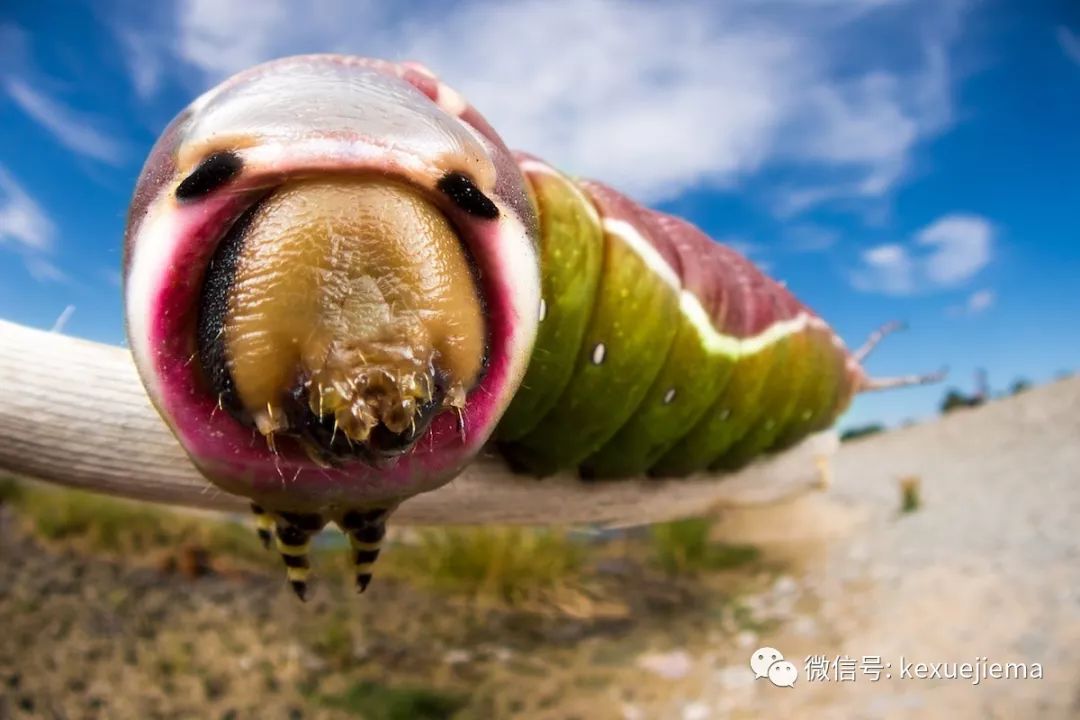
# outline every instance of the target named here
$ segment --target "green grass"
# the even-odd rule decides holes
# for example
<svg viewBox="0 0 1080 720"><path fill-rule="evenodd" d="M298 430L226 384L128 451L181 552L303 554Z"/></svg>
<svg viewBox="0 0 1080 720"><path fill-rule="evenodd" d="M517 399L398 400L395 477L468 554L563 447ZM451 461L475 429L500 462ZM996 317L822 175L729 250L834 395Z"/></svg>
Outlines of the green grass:
<svg viewBox="0 0 1080 720"><path fill-rule="evenodd" d="M324 706L345 711L368 720L447 720L465 705L465 698L424 688L407 686L390 687L367 681L354 684L343 694L318 696L316 700Z"/></svg>
<svg viewBox="0 0 1080 720"><path fill-rule="evenodd" d="M354 621L346 606L337 606L315 618L312 627L306 628L304 634L309 637L312 649L316 654L338 669L345 669L351 666L354 659Z"/></svg>
<svg viewBox="0 0 1080 720"><path fill-rule="evenodd" d="M906 476L900 479L901 502L900 509L901 514L906 514L915 512L922 506L921 489L921 478L913 475L911 476Z"/></svg>
<svg viewBox="0 0 1080 720"><path fill-rule="evenodd" d="M475 528L436 528L421 530L418 545L394 547L390 570L440 589L476 597L489 597L513 604L533 599L549 591L557 589L579 574L584 560L584 548L561 531L510 527L479 527Z"/></svg>
<svg viewBox="0 0 1080 720"><path fill-rule="evenodd" d="M0 501L9 502L37 536L52 541L67 543L84 550L139 558L154 550L196 547L206 551L211 558L227 558L278 570L276 555L263 550L250 523L223 522L152 505L84 492L0 479ZM395 545L386 551L377 572L394 575L450 592L514 603L529 600L559 586L578 573L584 561L584 549L560 531L502 527L478 528L432 528L419 531L419 545ZM343 549L316 549L313 563L323 578L340 576L343 566L338 560Z"/></svg>
<svg viewBox="0 0 1080 720"><path fill-rule="evenodd" d="M415 543L390 543L376 571L380 574L462 597L519 605L552 599L582 583L590 549L561 530L494 526L470 528L453 527L420 529ZM218 559L279 571L276 554L263 551L250 523L225 522L156 506L77 491L0 479L0 501L11 504L33 532L48 540L67 543L84 550L137 558L160 557L160 552L194 547L206 552L216 567ZM711 542L709 519L691 519L651 526L646 551L656 565L671 575L694 575L737 568L759 558L756 547ZM345 574L341 548L316 549L313 564L321 578L334 581ZM332 656L344 653L352 638L331 629L320 639Z"/></svg>
<svg viewBox="0 0 1080 720"><path fill-rule="evenodd" d="M706 571L723 570L739 567L757 559L759 555L757 548L747 545L715 543L710 540L712 521L706 518L691 518L672 522L656 524L650 527L650 542L653 559L660 568L672 575L694 574Z"/></svg>
<svg viewBox="0 0 1080 720"><path fill-rule="evenodd" d="M842 432L840 437L841 441L845 442L881 433L886 430L885 426L880 423L873 423L850 428Z"/></svg>
<svg viewBox="0 0 1080 720"><path fill-rule="evenodd" d="M193 514L178 513L152 505L75 490L51 488L4 479L0 484L0 499L14 506L35 534L47 540L70 543L87 550L134 557L152 550L199 546L213 556L225 556L251 563L265 564L270 561L251 528L237 523L211 521Z"/></svg>
<svg viewBox="0 0 1080 720"><path fill-rule="evenodd" d="M275 554L263 550L251 525L174 512L160 506L111 498L93 493L0 479L0 500L12 504L32 532L44 540L60 542L89 551L130 557L143 556L154 549L173 550L180 547L199 547L213 558L224 557L278 570ZM396 575L418 583L467 596L515 602L531 599L559 585L580 570L584 557L583 547L558 530L488 527L482 528L432 528L420 531L418 545L393 544L379 564L378 574ZM316 549L313 564L324 578L340 574L342 548Z"/></svg>

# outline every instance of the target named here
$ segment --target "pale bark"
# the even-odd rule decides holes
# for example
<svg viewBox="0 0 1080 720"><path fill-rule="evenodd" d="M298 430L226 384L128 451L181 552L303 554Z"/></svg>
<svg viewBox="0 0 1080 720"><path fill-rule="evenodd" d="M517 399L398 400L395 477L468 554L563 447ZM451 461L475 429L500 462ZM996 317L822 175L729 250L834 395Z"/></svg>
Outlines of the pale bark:
<svg viewBox="0 0 1080 720"><path fill-rule="evenodd" d="M148 401L128 353L122 349L0 321L0 472L146 501L220 510L244 510L247 501L217 490L201 477ZM586 483L571 474L541 479L514 475L496 455L481 457L448 486L406 501L395 515L395 521L419 524L468 523L503 523L526 524L565 523L634 524L700 514L722 505L743 505L770 502L828 482L827 462L837 447L836 434L830 431L812 437L782 455L767 458L738 473L667 481L643 479Z"/></svg>

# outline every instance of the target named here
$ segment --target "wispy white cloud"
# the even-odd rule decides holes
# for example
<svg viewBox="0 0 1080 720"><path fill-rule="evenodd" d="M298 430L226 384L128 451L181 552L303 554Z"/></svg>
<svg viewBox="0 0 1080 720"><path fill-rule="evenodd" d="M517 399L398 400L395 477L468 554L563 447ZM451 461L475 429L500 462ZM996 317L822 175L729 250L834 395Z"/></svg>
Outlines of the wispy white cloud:
<svg viewBox="0 0 1080 720"><path fill-rule="evenodd" d="M970 278L990 262L994 230L990 222L980 216L955 214L943 217L919 232L914 242L918 245L930 249L930 254L925 256L924 269L928 280L933 284L940 287L954 286Z"/></svg>
<svg viewBox="0 0 1080 720"><path fill-rule="evenodd" d="M839 233L834 230L812 224L797 224L785 230L785 250L796 253L813 253L826 251L834 247L839 240Z"/></svg>
<svg viewBox="0 0 1080 720"><path fill-rule="evenodd" d="M68 304L59 315L50 329L50 332L57 333L61 333L74 313L76 309L74 305Z"/></svg>
<svg viewBox="0 0 1080 720"><path fill-rule="evenodd" d="M968 311L974 314L983 312L992 307L996 299L992 290L984 289L975 292L970 295L966 304Z"/></svg>
<svg viewBox="0 0 1080 720"><path fill-rule="evenodd" d="M880 61L867 57L868 72L846 77L835 71L825 35L850 18L850 7L834 3L820 5L812 18L790 3L782 15L746 4L709 5L682 3L628 6L596 2L579 4L572 18L548 2L520 11L508 28L502 16L461 17L454 33L431 32L416 43L419 55L445 59L448 73L521 145L534 148L579 172L606 178L647 199L665 199L698 184L728 185L769 166L788 164L846 168L853 179L812 200L804 194L805 206L837 197L882 193L898 179L916 140L947 110L922 111L923 98L935 94L924 87L946 81L943 66L917 68L912 75L880 69ZM499 59L498 78L476 78L476 72L493 46ZM476 33L471 42L458 43L457 35ZM558 53L552 53L550 37L560 37ZM543 66L539 88L532 82L539 66ZM642 52L642 48L664 48L659 52Z"/></svg>
<svg viewBox="0 0 1080 720"><path fill-rule="evenodd" d="M0 243L10 242L17 243L22 249L35 252L46 252L52 247L55 230L54 224L41 208L4 167L0 165Z"/></svg>
<svg viewBox="0 0 1080 720"><path fill-rule="evenodd" d="M211 79L216 80L281 53L282 36L289 24L298 29L317 21L324 13L304 13L291 17L286 4L277 0L250 4L223 2L216 0L188 0L179 4L178 11L179 36L176 49L180 58L203 70Z"/></svg>
<svg viewBox="0 0 1080 720"><path fill-rule="evenodd" d="M996 301L996 295L991 289L980 289L970 294L962 303L947 307L947 314L954 317L974 316L982 313L992 308Z"/></svg>
<svg viewBox="0 0 1080 720"><path fill-rule="evenodd" d="M21 79L14 77L5 77L2 83L5 90L15 104L54 136L59 143L79 154L113 165L118 165L126 160L126 149L122 143L104 132L95 128L95 119L75 111L65 105L33 88Z"/></svg>
<svg viewBox="0 0 1080 720"><path fill-rule="evenodd" d="M28 273L39 282L65 282L69 278L48 258L54 247L56 226L40 206L22 187L4 166L0 165L0 246L10 245L23 260Z"/></svg>
<svg viewBox="0 0 1080 720"><path fill-rule="evenodd" d="M941 218L919 231L911 241L905 244L893 243L879 245L866 250L860 255L860 264L850 275L852 285L858 290L889 295L911 295L959 286L978 274L992 260L994 231L992 224L983 217L964 214L952 214Z"/></svg>
<svg viewBox="0 0 1080 720"><path fill-rule="evenodd" d="M1080 35L1064 26L1058 26L1056 29L1056 35L1060 46L1067 57L1075 63L1080 65Z"/></svg>
<svg viewBox="0 0 1080 720"><path fill-rule="evenodd" d="M909 294L915 291L915 263L905 246L894 243L876 246L862 252L861 257L862 266L852 274L852 283L858 290L893 295Z"/></svg>
<svg viewBox="0 0 1080 720"><path fill-rule="evenodd" d="M129 27L119 27L115 29L115 34L121 44L132 85L139 97L145 99L152 97L159 88L164 74L163 59L155 46L158 39L145 32L141 32Z"/></svg>
<svg viewBox="0 0 1080 720"><path fill-rule="evenodd" d="M827 180L815 179L785 187L776 209L790 214L822 202L886 195L907 172L916 145L947 125L951 117L950 74L945 52L953 30L942 7L963 7L967 0L819 0L815 2L703 3L682 0L666 3L583 0L571 4L531 0L514 3L468 0L448 10L442 5L412 6L407 14L392 4L325 0L317 12L299 13L285 0L268 0L255 5L217 0L180 0L171 38L153 45L172 57L158 65L173 73L196 68L200 89L242 68L273 57L300 52L332 51L421 60L464 93L489 119L511 145L532 151L573 172L606 180L647 201L660 201L695 186L729 187L769 167L783 165L830 170ZM898 39L887 46L859 42L862 24L902 6L918 17L894 32ZM896 47L920 49L899 61ZM151 86L149 79L134 79L136 86ZM855 70L849 60L857 52L860 60Z"/></svg>
<svg viewBox="0 0 1080 720"><path fill-rule="evenodd" d="M946 49L953 36L952 23L944 21L939 33L922 38L920 62L906 73L875 70L854 79L825 83L807 93L808 108L802 114L808 127L785 133L784 137L804 148L796 157L817 163L824 171L818 180L784 184L774 193L772 207L780 217L792 217L820 204L838 200L875 200L887 195L910 171L914 153L919 144L945 130L953 121L950 71Z"/></svg>
<svg viewBox="0 0 1080 720"><path fill-rule="evenodd" d="M44 257L37 255L29 255L24 258L26 268L31 277L42 283L49 282L64 283L68 282L70 278L56 265L50 260Z"/></svg>
<svg viewBox="0 0 1080 720"><path fill-rule="evenodd" d="M704 11L703 6L680 3L619 5L595 0L575 4L568 14L566 6L544 2L525 3L515 13L491 13L478 4L465 16L457 16L449 33L429 29L412 43L416 56L435 58L443 73L488 113L513 144L531 149L573 172L604 178L637 196L652 200L665 199L699 184L727 185L762 166L776 150L776 134L788 112L784 98L790 97L797 77L794 66L802 52L797 37L777 32L723 10ZM554 37L560 38L557 53L551 48ZM461 44L456 36L473 36ZM493 66L486 57L500 57ZM487 63L492 69L475 73Z"/></svg>

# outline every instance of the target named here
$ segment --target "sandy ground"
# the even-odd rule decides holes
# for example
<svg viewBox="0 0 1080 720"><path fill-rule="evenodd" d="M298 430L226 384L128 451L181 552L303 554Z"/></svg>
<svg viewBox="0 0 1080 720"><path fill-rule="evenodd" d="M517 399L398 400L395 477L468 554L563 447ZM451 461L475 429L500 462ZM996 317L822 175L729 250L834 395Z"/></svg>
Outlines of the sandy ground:
<svg viewBox="0 0 1080 720"><path fill-rule="evenodd" d="M1080 718L1080 380L1071 379L974 410L960 411L937 421L844 445L835 464L835 484L826 492L781 506L730 513L719 526L720 536L760 543L773 558L787 558L792 581L784 580L780 625L747 644L777 647L801 670L794 688L773 688L767 680L749 681L738 666L710 665L698 668L684 717L873 718ZM976 663L980 657L990 662L1041 663L1043 679L987 679L974 686L971 679L901 678L901 662ZM857 660L856 680L807 681L805 661L811 655ZM919 477L923 506L911 514L899 514L899 479L907 474ZM862 669L866 655L891 664L876 681Z"/></svg>
<svg viewBox="0 0 1080 720"><path fill-rule="evenodd" d="M764 555L754 567L685 583L668 582L617 558L605 560L608 584L599 595L622 595L606 612L535 614L469 607L400 583L380 582L359 602L345 587L323 587L314 601L300 607L282 590L280 578L236 571L189 581L180 576L42 545L23 531L10 509L0 509L0 717L117 718L383 718L349 693L355 682L420 685L459 697L455 717L644 718L1074 718L1080 712L1080 384L1076 378L926 424L846 444L835 461L833 485L826 491L773 507L724 512L716 528L717 539L756 543ZM901 679L901 663L979 663L1040 663L1042 679ZM779 688L753 677L746 660L759 645L779 648L801 673L793 688ZM808 655L857 660L855 680L809 681L805 670ZM916 512L900 513L900 477L919 477L922 505ZM890 664L877 682L861 670L866 655ZM423 717L449 717L451 711L437 708Z"/></svg>

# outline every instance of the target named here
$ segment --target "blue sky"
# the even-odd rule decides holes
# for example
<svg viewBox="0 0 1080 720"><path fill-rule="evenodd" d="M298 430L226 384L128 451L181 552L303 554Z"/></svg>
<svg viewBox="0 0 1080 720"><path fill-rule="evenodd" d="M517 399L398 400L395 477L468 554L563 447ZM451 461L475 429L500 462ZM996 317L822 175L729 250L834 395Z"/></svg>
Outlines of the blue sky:
<svg viewBox="0 0 1080 720"><path fill-rule="evenodd" d="M885 320L904 319L912 328L885 343L867 364L876 375L951 368L950 383L971 391L976 368L985 368L997 390L1021 375L1040 382L1077 367L1080 262L1080 14L1071 3L955 0L782 0L714 2L517 2L389 3L324 0L304 9L286 2L7 2L0 14L0 318L47 328L70 306L64 332L112 343L123 342L119 271L124 214L137 173L156 135L189 100L227 75L259 60L299 52L333 51L422 60L473 101L512 145L535 152L568 170L607 181L655 206L686 216L720 240L742 249L834 325L853 347ZM935 412L943 386L862 396L842 424L926 417Z"/></svg>

